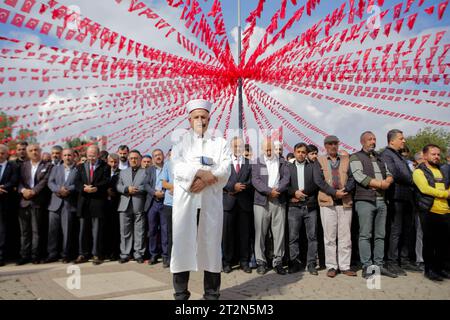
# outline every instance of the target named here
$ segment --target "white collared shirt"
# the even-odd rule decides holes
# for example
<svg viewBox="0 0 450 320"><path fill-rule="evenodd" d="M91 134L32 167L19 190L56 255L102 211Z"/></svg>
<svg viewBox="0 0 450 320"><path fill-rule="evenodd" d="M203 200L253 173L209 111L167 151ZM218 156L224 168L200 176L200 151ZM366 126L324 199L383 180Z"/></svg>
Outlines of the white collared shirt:
<svg viewBox="0 0 450 320"><path fill-rule="evenodd" d="M6 160L2 163L0 163L1 168L0 171L0 180L2 179L3 175L4 172L7 165L7 161Z"/></svg>
<svg viewBox="0 0 450 320"><path fill-rule="evenodd" d="M32 161L31 163L30 161L31 167L31 175L29 183L30 188L34 188L35 182L35 177L38 167L41 162L39 160L39 162L33 165Z"/></svg>
<svg viewBox="0 0 450 320"><path fill-rule="evenodd" d="M120 170L124 170L128 168L129 166L129 165L128 161L124 162L121 162L119 159L119 168Z"/></svg>
<svg viewBox="0 0 450 320"><path fill-rule="evenodd" d="M279 183L280 178L279 169L279 161L278 156L274 155L269 159L265 154L264 156L264 160L266 164L268 172L268 187L271 188L277 188Z"/></svg>
<svg viewBox="0 0 450 320"><path fill-rule="evenodd" d="M306 160L301 163L300 163L297 161L294 162L296 166L297 171L298 189L300 190L304 190L304 183L305 179L304 176L304 172Z"/></svg>
<svg viewBox="0 0 450 320"><path fill-rule="evenodd" d="M243 158L242 156L236 157L234 154L232 157L232 162L235 169L236 171L236 167L238 163L240 165L240 169L242 169Z"/></svg>
<svg viewBox="0 0 450 320"><path fill-rule="evenodd" d="M73 165L68 167L64 165L64 169L65 177L64 181L66 182L70 174L71 170L74 166Z"/></svg>

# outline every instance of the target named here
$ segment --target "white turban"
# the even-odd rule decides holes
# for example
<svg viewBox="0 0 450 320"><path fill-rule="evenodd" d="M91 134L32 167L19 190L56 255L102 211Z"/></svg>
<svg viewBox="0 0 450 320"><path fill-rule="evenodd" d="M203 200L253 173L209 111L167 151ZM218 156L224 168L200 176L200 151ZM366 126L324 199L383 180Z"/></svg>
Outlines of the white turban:
<svg viewBox="0 0 450 320"><path fill-rule="evenodd" d="M197 99L189 101L186 105L186 107L188 114L197 109L203 109L209 112L210 112L212 105L213 104L208 101L203 99Z"/></svg>

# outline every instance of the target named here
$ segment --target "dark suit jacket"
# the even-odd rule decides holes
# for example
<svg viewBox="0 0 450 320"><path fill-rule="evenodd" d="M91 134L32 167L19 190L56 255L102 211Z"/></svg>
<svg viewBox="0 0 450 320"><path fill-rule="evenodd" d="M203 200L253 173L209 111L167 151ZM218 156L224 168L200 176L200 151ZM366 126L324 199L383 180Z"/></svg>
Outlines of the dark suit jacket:
<svg viewBox="0 0 450 320"><path fill-rule="evenodd" d="M19 192L21 192L22 188L31 189L37 193L32 199L28 200L24 199L21 195L20 207L25 208L31 206L35 208L42 208L46 207L50 198L50 192L47 186L49 177L53 166L50 162L39 162L37 170L34 179L35 183L33 188L30 187L29 182L31 174L31 161L27 161L22 164L20 169Z"/></svg>
<svg viewBox="0 0 450 320"><path fill-rule="evenodd" d="M254 198L254 205L266 206L268 200L268 196L271 192L272 188L268 187L268 172L266 164L262 162L260 158L258 158L257 163L252 166L252 183L255 189ZM282 159L279 159L279 170L280 178L278 192L282 193L278 198L279 202L282 204L286 202L286 192L290 181L289 170L287 165L288 163Z"/></svg>
<svg viewBox="0 0 450 320"><path fill-rule="evenodd" d="M238 174L236 172L235 168L233 164L231 164L231 174L226 186L223 188L224 192L223 197L223 209L227 211L232 210L235 205L236 200L244 210L251 211L253 206L254 196L254 189L251 181L252 179L252 168L250 163L248 159L245 159ZM236 183L242 183L247 186L245 190L233 195L229 193L235 193L234 187Z"/></svg>
<svg viewBox="0 0 450 320"><path fill-rule="evenodd" d="M150 167L146 169L148 178L148 182L145 186L145 191L147 192L147 196L144 208L144 211L147 212L150 208L155 200L154 201L154 197L156 190L155 188L156 184L156 167L154 166L150 166Z"/></svg>
<svg viewBox="0 0 450 320"><path fill-rule="evenodd" d="M318 204L317 201L317 197L319 190L327 194L327 195L334 196L336 193L335 189L333 188L325 181L321 167L318 161L314 162L306 161L304 171L304 189L303 193L307 195L306 202L307 207L312 210L317 208ZM288 190L289 206L297 206L304 205L304 202L291 202L291 198L295 197L295 193L299 188L298 180L297 169L295 162L293 163L289 163L290 180Z"/></svg>
<svg viewBox="0 0 450 320"><path fill-rule="evenodd" d="M79 196L77 210L77 215L84 218L95 217L103 217L105 209L107 197L107 191L110 181L110 167L103 161L99 160L98 165L94 171L93 179L92 183L89 182L89 166L88 162L81 164L77 167L77 172L76 187L79 193ZM91 184L99 190L94 193L87 193L83 191L85 183L87 185Z"/></svg>
<svg viewBox="0 0 450 320"><path fill-rule="evenodd" d="M8 161L3 171L3 174L0 180L0 185L3 185L3 189L5 189L8 193L4 194L0 194L0 211L4 209L6 210L11 207L9 205L12 200L11 196L15 193L15 189L19 182L19 168L14 162Z"/></svg>
<svg viewBox="0 0 450 320"><path fill-rule="evenodd" d="M394 200L413 201L413 186L412 173L405 159L398 152L388 146L381 154L382 159L384 160L389 170L393 176L394 182L386 193L387 197Z"/></svg>
<svg viewBox="0 0 450 320"><path fill-rule="evenodd" d="M64 205L65 210L72 212L76 211L77 205L78 192L76 189L77 168L75 167L72 168L66 182L65 179L65 168L63 164L61 165L53 166L49 179L48 186L52 192L51 199L48 209L50 211L56 212ZM71 193L66 197L61 197L57 195L62 186L68 189Z"/></svg>

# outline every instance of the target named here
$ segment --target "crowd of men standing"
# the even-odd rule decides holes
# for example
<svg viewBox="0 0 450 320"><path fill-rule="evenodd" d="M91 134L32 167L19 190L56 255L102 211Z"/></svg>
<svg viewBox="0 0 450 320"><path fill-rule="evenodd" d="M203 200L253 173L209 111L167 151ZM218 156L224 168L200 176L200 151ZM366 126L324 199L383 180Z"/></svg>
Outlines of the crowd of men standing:
<svg viewBox="0 0 450 320"><path fill-rule="evenodd" d="M355 277L355 265L362 266L362 277L367 278L377 269L382 275L394 278L412 272L422 272L430 280L441 281L450 277L450 152L446 154L448 163L440 165L440 147L428 144L410 160L404 153L406 149L403 132L395 129L387 132L387 145L381 153L376 152L376 136L368 130L360 136L362 150L351 155L339 150L339 138L330 135L324 139L325 154L319 156L317 146L299 143L294 146L294 152L283 157L282 145L264 137L260 152L255 153L238 136L231 140L231 174L223 190L223 211L222 259L223 273L231 273L235 264L249 274L255 267L258 274L264 274L272 268L277 274L295 273L305 269L314 276L324 267L328 277L333 278L340 274ZM58 261L80 263L91 261L97 266L107 259L126 263L133 259L138 263L156 264L160 258L164 268L170 267L172 242L172 215L174 182L170 154L156 148L150 157L123 145L111 154L92 145L87 148L85 158L71 148L53 147L50 154L44 154L38 145L19 142L13 158L5 145L0 145L0 266L5 265L6 257L19 253L17 265L47 263ZM18 245L20 233L20 251Z"/></svg>

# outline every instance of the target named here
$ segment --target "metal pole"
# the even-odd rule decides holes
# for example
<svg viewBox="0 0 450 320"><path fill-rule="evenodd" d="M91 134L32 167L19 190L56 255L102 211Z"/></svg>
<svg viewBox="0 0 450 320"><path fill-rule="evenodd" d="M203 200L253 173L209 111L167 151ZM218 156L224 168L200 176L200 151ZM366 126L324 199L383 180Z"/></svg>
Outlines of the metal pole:
<svg viewBox="0 0 450 320"><path fill-rule="evenodd" d="M242 88L242 78L238 78L238 116L239 130L240 136L243 136L243 131L242 116L244 111L243 110ZM238 11L237 9L238 15L238 65L240 65L241 61L241 5L240 0L237 1L238 7Z"/></svg>

